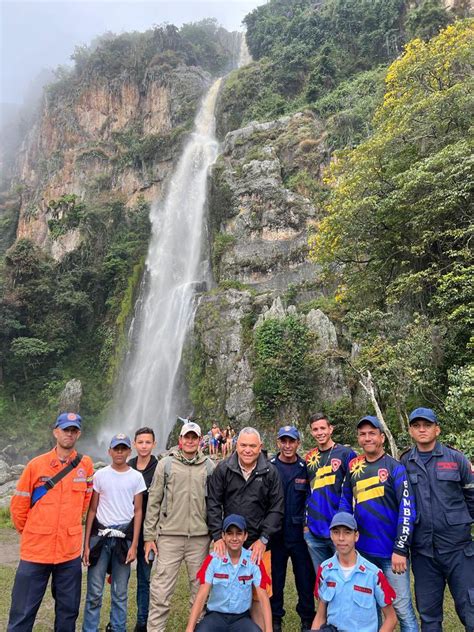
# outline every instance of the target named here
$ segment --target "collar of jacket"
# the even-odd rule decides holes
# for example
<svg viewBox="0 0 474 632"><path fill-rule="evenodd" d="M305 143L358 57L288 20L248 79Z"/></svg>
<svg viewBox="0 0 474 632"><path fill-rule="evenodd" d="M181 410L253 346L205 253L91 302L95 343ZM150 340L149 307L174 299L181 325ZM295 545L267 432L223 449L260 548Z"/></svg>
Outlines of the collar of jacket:
<svg viewBox="0 0 474 632"><path fill-rule="evenodd" d="M291 464L299 463L303 467L306 463L299 454L296 454L297 458L297 460ZM279 451L271 460L270 458L270 462L274 464L278 458L281 453ZM281 461L281 462L286 464L285 462Z"/></svg>
<svg viewBox="0 0 474 632"><path fill-rule="evenodd" d="M171 457L172 456L184 464L189 466L198 465L204 462L207 458L202 452L198 450L193 458L190 460L185 457L179 449L171 453Z"/></svg>
<svg viewBox="0 0 474 632"><path fill-rule="evenodd" d="M154 466L157 462L157 458L152 454L150 460L148 464L144 470L139 470L137 469L137 465L138 457L134 457L128 461L128 464L134 469L142 473L145 473Z"/></svg>
<svg viewBox="0 0 474 632"><path fill-rule="evenodd" d="M77 453L78 452L74 449L68 457L66 461L61 461L58 456L57 453L56 447L54 447L50 452L51 457L50 464L53 467L64 466L68 464L76 457Z"/></svg>
<svg viewBox="0 0 474 632"><path fill-rule="evenodd" d="M443 451L442 446L439 442L436 442L435 446L432 452L433 457L434 456L441 456L443 455ZM416 446L412 446L414 447L410 450L409 460L416 460L419 454L419 452Z"/></svg>
<svg viewBox="0 0 474 632"><path fill-rule="evenodd" d="M256 467L252 472L250 476L251 478L258 474L266 474L269 470L269 464L267 460L261 452L258 457ZM230 458L226 462L228 468L242 476L242 472L238 460L238 455L235 451Z"/></svg>

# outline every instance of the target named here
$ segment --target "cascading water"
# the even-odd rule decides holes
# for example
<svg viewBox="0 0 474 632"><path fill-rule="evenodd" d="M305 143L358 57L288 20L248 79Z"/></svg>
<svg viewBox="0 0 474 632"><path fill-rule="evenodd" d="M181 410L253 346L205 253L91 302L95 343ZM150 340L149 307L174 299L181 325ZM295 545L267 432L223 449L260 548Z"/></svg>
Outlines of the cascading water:
<svg viewBox="0 0 474 632"><path fill-rule="evenodd" d="M151 426L155 431L159 448L163 448L179 413L174 398L184 342L194 319L195 304L194 297L195 286L204 280L205 274L201 259L201 254L208 169L217 157L218 145L215 135L215 121L214 110L221 79L214 83L205 97L195 120L195 127L174 172L164 201L153 205L151 212L152 232L146 264L146 273L130 334L132 344L109 422L101 434L105 442L111 433L119 431L131 433L140 426Z"/></svg>

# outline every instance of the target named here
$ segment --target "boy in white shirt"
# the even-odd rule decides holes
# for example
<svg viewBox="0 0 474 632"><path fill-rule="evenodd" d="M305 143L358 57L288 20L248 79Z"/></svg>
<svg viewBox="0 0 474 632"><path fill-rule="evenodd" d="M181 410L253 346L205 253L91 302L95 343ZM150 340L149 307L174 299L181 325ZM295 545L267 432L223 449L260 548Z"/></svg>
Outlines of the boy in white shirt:
<svg viewBox="0 0 474 632"><path fill-rule="evenodd" d="M93 481L93 493L86 521L83 561L88 568L86 600L82 632L98 632L103 590L107 570L112 569L110 627L111 632L126 632L127 604L127 594L130 571L130 563L136 559L138 541L142 517L142 493L147 489L142 475L127 464L127 460L131 452L131 442L129 437L120 433L112 438L109 448L109 454L112 460L112 464L95 473Z"/></svg>

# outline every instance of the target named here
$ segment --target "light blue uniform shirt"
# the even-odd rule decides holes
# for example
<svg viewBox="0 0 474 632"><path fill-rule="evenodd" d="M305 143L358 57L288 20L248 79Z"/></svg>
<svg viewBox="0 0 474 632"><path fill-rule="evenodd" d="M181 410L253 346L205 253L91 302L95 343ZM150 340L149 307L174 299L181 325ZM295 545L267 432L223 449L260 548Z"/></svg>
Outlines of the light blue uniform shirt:
<svg viewBox="0 0 474 632"><path fill-rule="evenodd" d="M252 586L265 588L267 576L263 565L258 566L250 561L251 552L243 548L238 565L234 567L229 557L219 558L215 553L211 553L206 559L197 575L201 583L208 583L212 586L207 606L208 610L228 614L241 614L250 609L252 601ZM264 578L262 582L262 573Z"/></svg>
<svg viewBox="0 0 474 632"><path fill-rule="evenodd" d="M392 604L395 594L381 570L358 553L355 566L348 578L343 577L337 554L320 565L316 582L316 596L327 603L327 623L335 626L341 632L353 632L355 628L359 632L378 632L378 626L377 603L381 608Z"/></svg>

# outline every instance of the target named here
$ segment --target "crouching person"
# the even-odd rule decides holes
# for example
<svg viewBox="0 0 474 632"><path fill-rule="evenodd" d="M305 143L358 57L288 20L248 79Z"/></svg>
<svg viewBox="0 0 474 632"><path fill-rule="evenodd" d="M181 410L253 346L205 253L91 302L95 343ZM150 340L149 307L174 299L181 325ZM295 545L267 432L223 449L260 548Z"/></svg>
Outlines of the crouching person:
<svg viewBox="0 0 474 632"><path fill-rule="evenodd" d="M269 598L266 591L266 586L270 581L262 561L258 564L251 562L251 551L242 547L248 536L245 518L235 513L224 518L222 538L226 548L225 556L221 558L215 553L210 554L204 562L197 576L201 584L188 620L186 632L248 632L262 632L260 627L253 622L250 615L250 608L252 604L252 591L255 591L261 605L264 621L264 632L272 632L272 619ZM206 613L200 624L196 625L208 597Z"/></svg>
<svg viewBox="0 0 474 632"><path fill-rule="evenodd" d="M379 630L378 624L377 605L382 609L385 620L379 632L393 632L397 624L397 618L392 603L396 595L381 570L364 558L354 549L359 536L355 519L350 513L340 512L333 517L330 526L330 536L336 550L336 554L321 564L318 570L315 589L315 594L320 603L311 630L347 632L355 629L359 632L375 632Z"/></svg>
<svg viewBox="0 0 474 632"><path fill-rule="evenodd" d="M110 624L107 629L113 632L126 632L128 582L130 575L130 563L136 559L138 542L142 518L142 494L147 488L141 473L131 468L126 462L131 452L131 441L125 434L117 434L112 439L108 450L113 463L95 473L93 480L93 494L86 521L83 561L88 568L87 581L87 592L82 631L87 632L98 632L102 599L106 573L111 571L111 601Z"/></svg>

